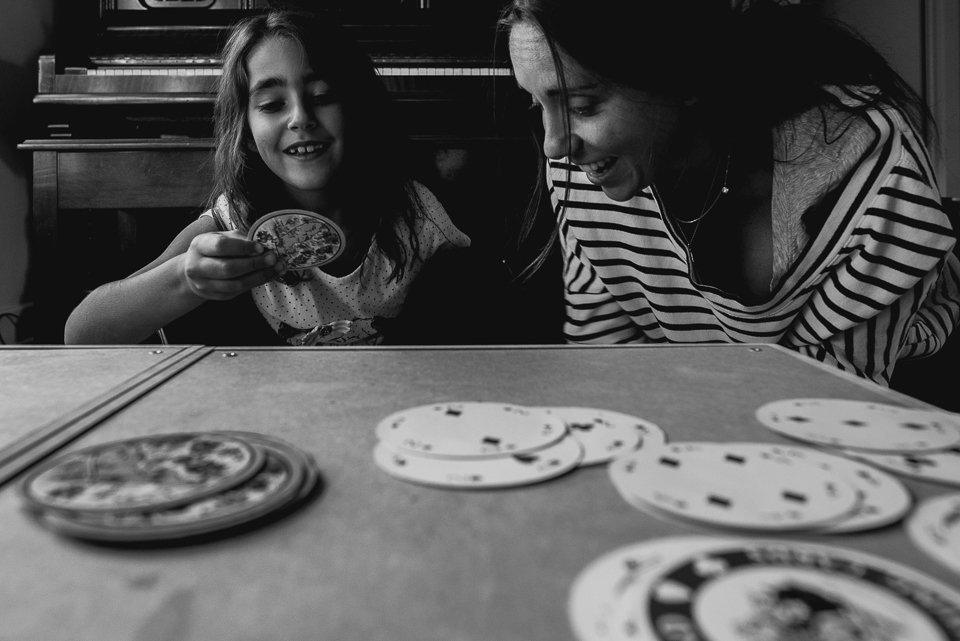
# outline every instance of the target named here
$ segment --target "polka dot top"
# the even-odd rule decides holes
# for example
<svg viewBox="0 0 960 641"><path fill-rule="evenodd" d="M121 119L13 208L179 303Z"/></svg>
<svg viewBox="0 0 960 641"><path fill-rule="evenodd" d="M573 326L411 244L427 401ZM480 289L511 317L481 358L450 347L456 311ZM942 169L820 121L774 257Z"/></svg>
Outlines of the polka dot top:
<svg viewBox="0 0 960 641"><path fill-rule="evenodd" d="M410 259L401 279L389 280L394 263L379 250L374 238L361 265L351 273L341 277L331 276L317 267L302 271L303 280L294 284L287 284L274 280L250 290L256 305L267 321L279 335L292 345L375 345L384 339L374 324L377 317L392 318L398 316L408 292L425 261L444 245L468 247L471 240L455 226L435 196L423 185L412 182L422 206L414 222L415 230L420 245L419 252L420 260L412 260L413 253L406 224L402 221L397 222L399 236ZM217 217L222 228L230 230L236 229L229 216L225 199L221 197L215 210L209 210L201 215Z"/></svg>

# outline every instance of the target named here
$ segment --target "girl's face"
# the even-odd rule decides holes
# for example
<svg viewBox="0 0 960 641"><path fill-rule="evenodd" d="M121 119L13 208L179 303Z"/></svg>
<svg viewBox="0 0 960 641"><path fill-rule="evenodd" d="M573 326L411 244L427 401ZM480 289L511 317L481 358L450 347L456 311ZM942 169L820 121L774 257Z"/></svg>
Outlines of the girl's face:
<svg viewBox="0 0 960 641"><path fill-rule="evenodd" d="M300 207L316 209L329 202L329 189L344 159L345 115L339 98L332 88L313 71L298 44L288 38L273 37L265 40L251 50L246 62L250 86L250 95L247 107L247 120L256 149L266 165L284 184L287 192Z"/></svg>
<svg viewBox="0 0 960 641"><path fill-rule="evenodd" d="M550 160L567 157L585 171L589 181L600 187L609 198L620 202L628 200L653 183L664 168L673 166L680 108L678 103L638 90L624 88L603 82L568 57L563 57L567 96L564 102L558 76L548 44L538 28L523 21L511 27L509 42L510 55L518 85L532 95L534 106L540 108L545 132L544 153ZM565 113L569 120L569 138L564 127Z"/></svg>

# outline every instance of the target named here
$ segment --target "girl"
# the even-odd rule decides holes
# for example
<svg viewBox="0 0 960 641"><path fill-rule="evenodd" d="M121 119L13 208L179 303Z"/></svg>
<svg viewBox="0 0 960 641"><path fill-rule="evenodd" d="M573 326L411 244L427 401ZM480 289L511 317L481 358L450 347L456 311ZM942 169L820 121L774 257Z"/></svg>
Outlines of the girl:
<svg viewBox="0 0 960 641"><path fill-rule="evenodd" d="M937 184L920 135L927 108L873 48L838 25L821 20L808 7L767 0L597 0L588 6L574 0L514 0L503 16L516 78L542 116L546 187L559 216L557 230L563 254L566 310L565 337L571 342L662 343L773 342L886 386L899 356L923 356L938 351L960 318L959 266L954 254L955 224L942 210Z"/></svg>
<svg viewBox="0 0 960 641"><path fill-rule="evenodd" d="M180 233L159 258L126 279L98 287L73 311L66 325L66 343L138 343L207 301L229 300L250 291L257 308L278 337L291 345L329 344L375 344L384 340L376 319L397 317L411 284L425 261L441 247L467 247L470 240L455 227L435 197L420 184L404 180L400 140L390 127L387 95L368 57L357 50L333 25L307 13L273 10L238 22L223 50L223 67L215 107L217 183L209 210ZM289 207L320 213L338 225L345 235L344 250L335 260L318 268L289 272L274 252L245 237L251 223L267 213Z"/></svg>

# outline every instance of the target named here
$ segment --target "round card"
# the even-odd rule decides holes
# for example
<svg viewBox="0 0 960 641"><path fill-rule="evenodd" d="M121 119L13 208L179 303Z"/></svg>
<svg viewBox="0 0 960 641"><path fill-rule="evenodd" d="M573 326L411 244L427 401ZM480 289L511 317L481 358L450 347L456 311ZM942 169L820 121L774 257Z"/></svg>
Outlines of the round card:
<svg viewBox="0 0 960 641"><path fill-rule="evenodd" d="M461 402L419 406L388 416L377 425L376 432L378 438L395 449L431 457L483 458L536 450L557 442L567 434L566 426L557 416L546 410L492 402Z"/></svg>
<svg viewBox="0 0 960 641"><path fill-rule="evenodd" d="M791 457L815 466L828 472L835 472L843 476L861 496L861 500L856 510L841 521L825 526L821 531L827 533L842 533L863 531L884 526L899 521L910 509L913 503L913 498L909 491L899 479L873 467L840 456L809 448L771 445L767 448L772 454Z"/></svg>
<svg viewBox="0 0 960 641"><path fill-rule="evenodd" d="M634 450L641 446L648 447L663 445L666 440L663 430L654 424L640 418L617 412L593 408L573 407L546 407L565 423L568 430L584 446L585 454L581 466L603 463L621 454Z"/></svg>
<svg viewBox="0 0 960 641"><path fill-rule="evenodd" d="M906 524L907 532L917 547L939 562L949 567L954 571L960 573L960 492L938 496L923 501L909 518Z"/></svg>
<svg viewBox="0 0 960 641"><path fill-rule="evenodd" d="M288 269L299 270L321 266L335 260L342 252L345 245L345 236L338 226L331 220L319 214L305 210L293 209L287 209L274 212L259 219L252 225L248 233L248 239L259 242L265 247L276 252Z"/></svg>
<svg viewBox="0 0 960 641"><path fill-rule="evenodd" d="M921 453L881 454L850 450L845 450L844 454L855 457L870 464L901 475L926 481L960 487L960 448L953 448L945 450Z"/></svg>
<svg viewBox="0 0 960 641"><path fill-rule="evenodd" d="M622 547L608 553L591 562L576 578L572 584L568 595L567 612L576 637L581 641L595 641L620 638L619 631L613 628L613 615L620 601L633 585L643 580L650 581L655 573L663 570L666 564L695 552L701 548L708 549L716 545L717 539L713 537L684 536L647 541Z"/></svg>
<svg viewBox="0 0 960 641"><path fill-rule="evenodd" d="M926 410L911 409L879 403L834 399L787 399L762 405L755 413L760 423L772 430L794 439L825 445L875 451L919 452L941 449L956 444L960 439L960 423L945 413Z"/></svg>
<svg viewBox="0 0 960 641"><path fill-rule="evenodd" d="M645 450L613 460L609 468L610 477L620 492L653 509L653 513L663 512L671 516L735 528L767 530L790 530L819 527L839 520L855 510L860 499L853 487L839 474L821 469L790 457L771 453L767 443L718 443L684 442L670 444L649 453Z"/></svg>
<svg viewBox="0 0 960 641"><path fill-rule="evenodd" d="M264 463L263 453L244 440L224 433L207 432L163 434L106 443L58 456L29 474L20 486L22 497L36 508L72 511L101 512L152 509L182 505L238 485L253 476Z"/></svg>
<svg viewBox="0 0 960 641"><path fill-rule="evenodd" d="M245 524L285 506L300 495L306 473L300 466L300 454L290 453L289 448L263 439L257 446L263 448L266 460L260 471L244 483L214 496L210 496L189 504L170 508L132 512L94 514L90 513L69 514L44 511L38 517L41 523L59 533L79 538L110 542L136 542L173 540L206 534Z"/></svg>
<svg viewBox="0 0 960 641"><path fill-rule="evenodd" d="M384 442L378 443L374 450L374 459L377 465L388 474L406 481L437 487L464 489L486 489L512 487L536 483L557 477L578 466L583 456L582 446L575 439L568 437L552 445L535 451L477 459L444 459L424 456L396 449Z"/></svg>
<svg viewBox="0 0 960 641"><path fill-rule="evenodd" d="M647 621L634 621L652 634L641 638L729 641L748 639L865 639L889 641L947 641L960 638L960 595L951 588L909 568L875 556L841 548L783 541L745 541L718 544L713 550L697 553L659 574L641 596Z"/></svg>
<svg viewBox="0 0 960 641"><path fill-rule="evenodd" d="M291 503L298 503L312 492L320 477L316 462L310 454L280 438L253 432L232 430L223 430L223 433L232 434L245 439L257 446L282 451L294 467L300 469L303 473L303 480L295 498Z"/></svg>

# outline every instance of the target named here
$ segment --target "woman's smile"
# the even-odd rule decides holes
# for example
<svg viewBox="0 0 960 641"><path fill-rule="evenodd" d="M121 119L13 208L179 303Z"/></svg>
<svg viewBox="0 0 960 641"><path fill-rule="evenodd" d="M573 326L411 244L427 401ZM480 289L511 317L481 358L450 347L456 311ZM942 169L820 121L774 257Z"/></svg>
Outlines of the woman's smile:
<svg viewBox="0 0 960 641"><path fill-rule="evenodd" d="M608 157L598 161L589 163L580 163L579 166L585 172L588 179L594 184L600 186L604 180L610 173L611 169L615 166L618 159L614 157Z"/></svg>

